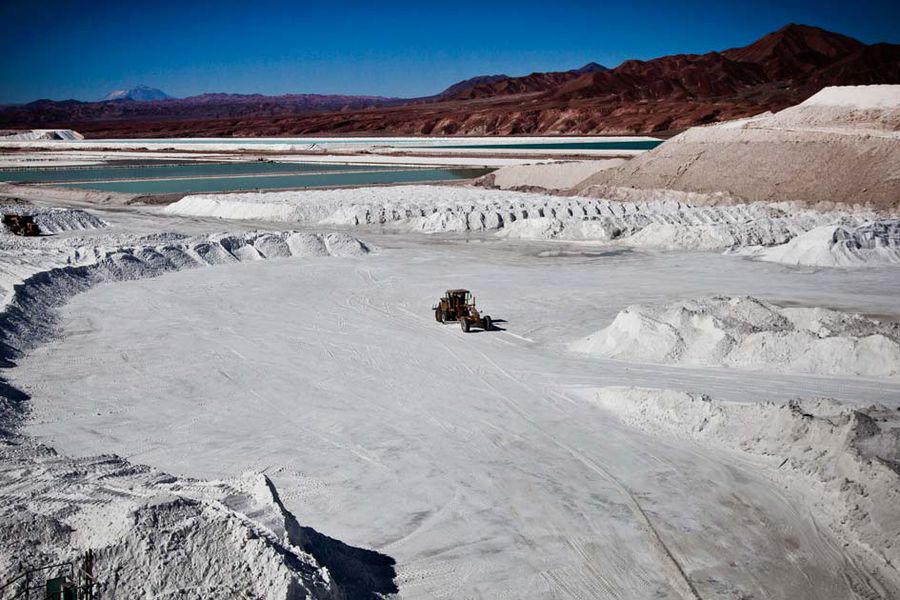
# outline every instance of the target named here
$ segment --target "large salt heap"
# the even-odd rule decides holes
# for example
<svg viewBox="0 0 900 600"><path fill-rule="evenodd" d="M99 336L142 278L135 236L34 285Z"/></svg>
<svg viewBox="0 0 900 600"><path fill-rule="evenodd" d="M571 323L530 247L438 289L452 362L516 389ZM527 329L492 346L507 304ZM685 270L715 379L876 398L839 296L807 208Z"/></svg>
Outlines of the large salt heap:
<svg viewBox="0 0 900 600"><path fill-rule="evenodd" d="M685 300L667 305L633 305L618 313L614 321L605 328L573 343L572 350L601 357L644 362L698 366L720 366L741 369L843 376L861 376L879 378L900 378L900 326L859 315L821 308L783 307L749 297L713 297Z"/></svg>

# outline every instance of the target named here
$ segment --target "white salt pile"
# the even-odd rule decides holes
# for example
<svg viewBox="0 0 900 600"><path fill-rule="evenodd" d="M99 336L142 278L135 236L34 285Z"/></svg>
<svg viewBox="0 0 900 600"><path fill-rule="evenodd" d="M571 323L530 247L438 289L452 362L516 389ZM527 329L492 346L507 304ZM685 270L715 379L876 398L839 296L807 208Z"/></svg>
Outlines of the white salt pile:
<svg viewBox="0 0 900 600"><path fill-rule="evenodd" d="M870 266L889 264L900 264L900 220L893 219L871 222L856 226L842 226L828 225L816 228L795 238L784 244L768 248L749 249L745 253L766 261L788 264L833 267Z"/></svg>
<svg viewBox="0 0 900 600"><path fill-rule="evenodd" d="M108 226L103 220L83 210L63 208L46 208L17 204L0 205L0 213L9 214L31 215L42 233L58 233L68 231L77 231L102 228ZM0 226L0 235L11 234L6 227Z"/></svg>
<svg viewBox="0 0 900 600"><path fill-rule="evenodd" d="M873 85L871 86L841 86L825 88L800 104L777 113L770 119L752 123L749 127L763 126L768 127L850 129L881 130L885 132L900 132L900 85Z"/></svg>
<svg viewBox="0 0 900 600"><path fill-rule="evenodd" d="M95 556L94 578L99 582L100 597L159 597L182 594L188 588L197 596L280 598L335 598L339 592L327 569L305 550L292 516L279 504L269 481L261 475L249 475L236 481L208 482L180 479L109 456L70 459L31 443L20 444L0 443L0 487L5 501L0 511L0 573L5 581L13 579L20 569L79 559L84 550L93 549ZM19 591L15 583L10 591Z"/></svg>
<svg viewBox="0 0 900 600"><path fill-rule="evenodd" d="M717 401L703 395L656 389L611 387L598 390L594 401L630 426L653 434L679 438L727 452L731 451L753 459L761 473L774 480L803 501L817 517L846 544L872 558L873 576L895 587L900 581L900 543L900 503L900 413L878 406L854 408L826 399L797 400L789 403L738 403ZM884 594L873 593L861 597L880 597Z"/></svg>
<svg viewBox="0 0 900 600"><path fill-rule="evenodd" d="M565 221L558 218L536 217L525 219L520 219L506 225L497 232L497 236L509 239L540 240L584 241L586 240L604 242L619 240L629 232L624 223L615 219L607 218L572 220Z"/></svg>
<svg viewBox="0 0 900 600"><path fill-rule="evenodd" d="M572 344L572 350L608 358L696 366L723 366L732 368L842 376L861 376L883 378L900 378L900 324L883 322L854 314L819 308L784 308L749 297L714 297L688 300L661 306L634 305L620 312L609 326Z"/></svg>

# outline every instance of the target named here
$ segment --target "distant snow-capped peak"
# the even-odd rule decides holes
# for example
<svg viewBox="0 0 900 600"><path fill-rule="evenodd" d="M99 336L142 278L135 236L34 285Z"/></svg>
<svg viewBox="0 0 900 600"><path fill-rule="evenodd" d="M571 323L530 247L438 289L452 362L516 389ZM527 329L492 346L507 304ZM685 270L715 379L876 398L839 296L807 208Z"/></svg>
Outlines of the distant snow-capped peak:
<svg viewBox="0 0 900 600"><path fill-rule="evenodd" d="M161 90L143 85L140 85L132 88L116 90L109 93L100 100L103 101L126 100L141 101L150 101L171 99L172 97Z"/></svg>

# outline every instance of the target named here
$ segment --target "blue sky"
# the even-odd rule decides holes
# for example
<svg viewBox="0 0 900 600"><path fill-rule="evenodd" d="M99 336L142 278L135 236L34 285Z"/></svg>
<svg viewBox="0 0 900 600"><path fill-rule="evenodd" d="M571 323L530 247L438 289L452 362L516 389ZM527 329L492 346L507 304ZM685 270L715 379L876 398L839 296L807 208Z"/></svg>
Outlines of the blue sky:
<svg viewBox="0 0 900 600"><path fill-rule="evenodd" d="M534 1L372 2L254 0L207 2L78 1L0 0L0 103L26 102L39 98L95 100L111 89L146 84L180 97L206 92L367 94L406 97L432 94L468 76L499 73L519 75L535 71L564 70L595 61L612 67L629 58L647 59L671 53L702 52L743 45L790 22L810 24L850 35L868 43L883 41L900 43L900 2L857 0L853 2L803 1L717 2L614 2Z"/></svg>

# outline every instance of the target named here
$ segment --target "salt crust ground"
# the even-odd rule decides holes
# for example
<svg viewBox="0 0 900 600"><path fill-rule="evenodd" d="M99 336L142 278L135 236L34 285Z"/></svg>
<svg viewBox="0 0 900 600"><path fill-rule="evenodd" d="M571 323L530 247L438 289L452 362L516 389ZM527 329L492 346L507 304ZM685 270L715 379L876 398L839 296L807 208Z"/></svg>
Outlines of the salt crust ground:
<svg viewBox="0 0 900 600"><path fill-rule="evenodd" d="M681 301L667 305L655 306L633 305L620 312L609 326L571 345L575 351L611 358L682 365L708 366L841 376L861 376L883 378L900 378L900 324L884 322L854 314L820 308L784 308L749 297L714 297Z"/></svg>
<svg viewBox="0 0 900 600"><path fill-rule="evenodd" d="M687 439L720 451L736 451L756 463L760 471L790 492L798 496L837 533L842 542L871 557L880 577L896 583L900 578L897 568L900 560L900 413L878 406L856 409L824 399L802 399L786 403L745 403L721 402L704 395L657 389L611 387L598 390L593 401L631 426L653 434Z"/></svg>
<svg viewBox="0 0 900 600"><path fill-rule="evenodd" d="M876 85L827 88L801 104L777 113L715 125L693 128L617 168L597 173L575 187L575 194L626 200L638 197L645 199L665 197L673 190L696 194L698 202L710 204L756 201L791 201L828 208L863 206L894 214L900 209L900 85Z"/></svg>
<svg viewBox="0 0 900 600"><path fill-rule="evenodd" d="M751 203L728 206L699 206L676 200L625 202L460 187L406 186L377 188L295 192L248 193L188 196L166 208L167 214L176 215L347 226L376 226L395 231L415 231L429 233L497 231L500 236L517 239L607 242L645 248L705 250L755 249L748 253L771 261L826 266L859 266L869 264L900 263L900 230L896 220L881 219L871 212L819 211L799 209L786 204ZM816 236L801 240L803 259L798 262L796 251L761 252L762 248L786 244L817 227L839 227L837 244Z"/></svg>
<svg viewBox="0 0 900 600"><path fill-rule="evenodd" d="M618 253L538 259L537 250L564 246L505 243L443 243L388 235L378 260L333 259L239 263L96 288L75 298L58 312L64 336L30 354L11 375L34 396L27 431L74 456L113 451L168 471L219 480L250 469L269 472L288 508L353 544L374 547L398 559L398 584L404 597L603 598L682 598L672 587L681 579L667 565L652 532L639 520L641 506L703 598L852 598L851 586L865 585L867 561L847 565L848 554L799 502L736 461L630 431L576 397L566 386L641 385L704 391L737 400L837 394L847 404L869 398L894 403L891 383L633 364L563 352L565 341L590 332L583 317L599 313L610 319L632 298L680 297L696 289L752 289L810 301L853 302L853 293L835 287L859 288L861 307L898 286L870 273L824 271L804 275L769 264L707 254ZM464 335L457 326L437 327L428 309L438 291L455 283L470 285L491 314L507 319L502 331ZM637 504L601 474L603 467L637 498Z"/></svg>
<svg viewBox="0 0 900 600"><path fill-rule="evenodd" d="M268 598L349 598L394 591L392 559L370 552L354 549L299 525L283 507L272 484L263 476L249 473L233 481L207 482L175 477L110 456L69 459L16 433L28 409L27 396L0 380L0 494L3 498L0 520L0 581L11 580L23 565L39 565L75 558L81 549L92 548L97 552L97 575L105 593L117 597L204 597L215 595ZM368 253L369 247L345 234L268 232L192 237L170 234L149 237L123 245L116 235L92 239L93 245L82 245L79 237L57 240L11 239L4 243L3 263L18 255L25 259L0 274L6 293L5 309L0 314L1 349L5 367L53 334L53 309L73 295L101 282L150 277L185 268L271 258L305 256L354 256ZM77 215L54 211L57 223L80 222Z"/></svg>

